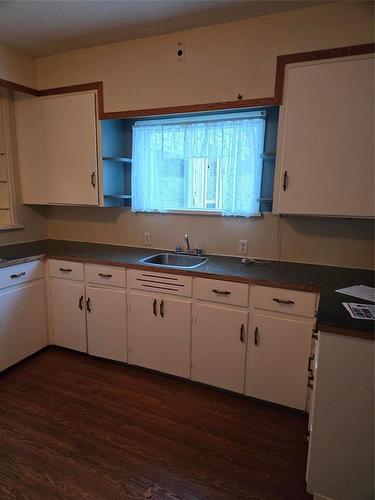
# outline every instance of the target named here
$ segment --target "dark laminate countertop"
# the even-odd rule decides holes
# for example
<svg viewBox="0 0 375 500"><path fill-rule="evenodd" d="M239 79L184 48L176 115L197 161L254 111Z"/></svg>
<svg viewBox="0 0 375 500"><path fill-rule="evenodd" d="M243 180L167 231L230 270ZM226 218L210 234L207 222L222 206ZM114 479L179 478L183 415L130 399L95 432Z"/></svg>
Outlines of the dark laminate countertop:
<svg viewBox="0 0 375 500"><path fill-rule="evenodd" d="M240 258L208 255L208 261L193 270L155 267L139 263L140 259L159 252L159 250L57 240L42 240L40 241L0 247L0 258L7 259L4 263L0 263L2 267L32 258L44 256L95 263L145 269L152 268L161 272L167 272L251 283L314 292L320 292L320 302L317 320L317 328L322 331L326 331L360 338L373 339L374 335L374 321L351 319L341 302L367 302L362 300L334 292L336 289L358 284L374 286L374 272L366 270L275 261L260 265L245 265L240 262Z"/></svg>

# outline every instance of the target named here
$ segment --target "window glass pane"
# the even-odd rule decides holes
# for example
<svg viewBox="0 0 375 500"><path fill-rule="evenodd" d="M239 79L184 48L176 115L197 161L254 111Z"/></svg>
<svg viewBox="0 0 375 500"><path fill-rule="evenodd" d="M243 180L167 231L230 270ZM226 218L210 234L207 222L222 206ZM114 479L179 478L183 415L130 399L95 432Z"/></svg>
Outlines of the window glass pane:
<svg viewBox="0 0 375 500"><path fill-rule="evenodd" d="M136 124L133 129L133 211L194 210L220 210L225 215L250 215L259 211L259 203L264 132L264 117L259 115L252 118L240 116L235 120L231 114L231 119L216 119L199 122L196 117L193 122L171 123L159 121L153 125L152 121Z"/></svg>

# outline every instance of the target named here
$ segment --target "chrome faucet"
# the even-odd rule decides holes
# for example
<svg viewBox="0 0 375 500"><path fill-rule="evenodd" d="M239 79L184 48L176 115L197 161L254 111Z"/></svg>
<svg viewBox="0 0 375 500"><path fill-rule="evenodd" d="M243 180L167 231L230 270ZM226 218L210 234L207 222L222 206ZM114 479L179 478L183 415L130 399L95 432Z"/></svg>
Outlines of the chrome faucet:
<svg viewBox="0 0 375 500"><path fill-rule="evenodd" d="M186 251L189 252L190 252L191 248L190 250L190 243L188 234L185 234L184 237L184 241L186 245Z"/></svg>

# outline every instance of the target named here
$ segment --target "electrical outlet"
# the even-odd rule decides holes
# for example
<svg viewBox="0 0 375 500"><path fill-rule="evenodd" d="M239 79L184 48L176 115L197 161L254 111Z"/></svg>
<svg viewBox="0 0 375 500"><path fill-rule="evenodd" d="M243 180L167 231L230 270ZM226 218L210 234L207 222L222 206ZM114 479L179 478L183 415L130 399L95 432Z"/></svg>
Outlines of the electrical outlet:
<svg viewBox="0 0 375 500"><path fill-rule="evenodd" d="M149 232L144 232L144 244L148 245L151 244L151 233Z"/></svg>
<svg viewBox="0 0 375 500"><path fill-rule="evenodd" d="M248 241L246 240L240 240L239 243L239 253L243 254L247 254L248 252Z"/></svg>

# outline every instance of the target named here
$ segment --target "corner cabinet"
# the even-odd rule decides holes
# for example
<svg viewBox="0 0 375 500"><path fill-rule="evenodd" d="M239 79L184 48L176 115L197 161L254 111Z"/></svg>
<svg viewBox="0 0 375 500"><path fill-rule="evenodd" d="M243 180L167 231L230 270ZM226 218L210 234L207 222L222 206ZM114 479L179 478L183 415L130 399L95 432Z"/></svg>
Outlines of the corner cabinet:
<svg viewBox="0 0 375 500"><path fill-rule="evenodd" d="M374 157L373 143L374 131L373 103L374 99L374 56L366 55L306 62L286 65L283 101L280 112L274 193L274 213L284 214L355 217L374 217L373 169Z"/></svg>
<svg viewBox="0 0 375 500"><path fill-rule="evenodd" d="M22 199L24 203L35 204L98 205L100 196L99 181L98 126L96 96L96 92L82 92L73 94L62 94L44 97L31 97L16 92L15 107L17 146Z"/></svg>
<svg viewBox="0 0 375 500"><path fill-rule="evenodd" d="M47 345L47 330L45 296L45 285L43 273L43 263L39 260L0 269L0 371L5 369L41 349Z"/></svg>

